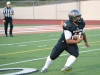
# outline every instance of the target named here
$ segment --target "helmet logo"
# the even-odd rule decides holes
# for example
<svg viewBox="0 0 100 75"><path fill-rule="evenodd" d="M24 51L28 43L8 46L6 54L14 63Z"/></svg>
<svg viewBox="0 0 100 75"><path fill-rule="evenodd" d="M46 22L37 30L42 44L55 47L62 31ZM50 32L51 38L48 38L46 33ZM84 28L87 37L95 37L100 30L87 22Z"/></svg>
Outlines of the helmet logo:
<svg viewBox="0 0 100 75"><path fill-rule="evenodd" d="M69 15L74 15L76 13L73 12Z"/></svg>
<svg viewBox="0 0 100 75"><path fill-rule="evenodd" d="M74 12L71 14L76 14Z"/></svg>

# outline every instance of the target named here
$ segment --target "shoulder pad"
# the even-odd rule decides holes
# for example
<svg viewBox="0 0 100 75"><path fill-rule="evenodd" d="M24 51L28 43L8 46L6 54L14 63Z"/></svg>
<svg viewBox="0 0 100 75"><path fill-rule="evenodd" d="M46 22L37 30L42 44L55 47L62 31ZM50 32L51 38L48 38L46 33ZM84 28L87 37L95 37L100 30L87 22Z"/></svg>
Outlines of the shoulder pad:
<svg viewBox="0 0 100 75"><path fill-rule="evenodd" d="M69 30L70 32L71 24L68 22L70 21L65 21L63 25L63 30Z"/></svg>

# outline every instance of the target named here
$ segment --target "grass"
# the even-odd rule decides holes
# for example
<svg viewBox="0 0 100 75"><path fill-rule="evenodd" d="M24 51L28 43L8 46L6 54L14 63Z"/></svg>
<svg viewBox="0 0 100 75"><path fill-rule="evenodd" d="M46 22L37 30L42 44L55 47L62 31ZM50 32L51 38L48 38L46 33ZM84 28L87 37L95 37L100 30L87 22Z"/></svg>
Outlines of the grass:
<svg viewBox="0 0 100 75"><path fill-rule="evenodd" d="M54 33L49 33L35 34L17 35L12 38L13 37L8 37L0 36L0 65L5 64L17 62L24 61L28 60L41 58L46 57L51 53L53 47L57 42L61 34L61 32L52 32ZM76 61L72 66L73 70L70 73L66 74L65 75L99 75L100 73L100 66L99 68L100 62L100 48L100 37L100 30L89 30L91 31L86 31L87 36L89 44L90 44L90 48L84 48L84 41L77 45L79 45L79 51L81 52L80 55ZM64 65L69 55L67 52L64 51L62 54L68 54L68 55L62 56L60 57L56 60L54 62L49 68L47 73L43 73L43 74L39 72L28 74L31 75L64 75L61 71L60 71L61 69ZM44 58L45 59L31 61L29 62L25 62L17 64L13 64L4 66L0 66L0 70L2 68L20 68L18 67L25 68L35 68L39 70L43 67L44 64L46 59ZM16 70L14 71L6 71L0 72L0 75L8 73L16 72ZM82 51L86 51L87 52L82 52ZM56 36L57 35L59 36ZM55 40L52 40L53 39Z"/></svg>

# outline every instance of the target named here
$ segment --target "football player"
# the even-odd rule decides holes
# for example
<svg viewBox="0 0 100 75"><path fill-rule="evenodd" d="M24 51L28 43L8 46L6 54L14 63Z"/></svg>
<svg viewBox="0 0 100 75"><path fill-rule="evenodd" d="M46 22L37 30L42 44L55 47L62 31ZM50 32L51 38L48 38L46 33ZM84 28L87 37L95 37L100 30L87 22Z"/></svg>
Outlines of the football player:
<svg viewBox="0 0 100 75"><path fill-rule="evenodd" d="M63 32L60 38L57 43L52 50L51 54L48 56L46 62L44 66L41 70L42 73L47 72L47 70L50 65L53 61L54 60L59 57L59 56L65 49L70 55L67 60L64 66L61 70L61 71L65 73L66 72L71 70L72 69L71 66L75 61L76 59L79 55L79 53L77 43L80 43L83 39L85 43L86 48L87 47L89 47L89 45L87 41L84 29L85 25L85 23L82 17L81 16L80 12L77 10L71 10L68 15L69 19L70 20L66 21L65 22L63 25ZM72 36L77 34L78 35L82 34L81 35L83 36L81 37L76 40L72 39Z"/></svg>

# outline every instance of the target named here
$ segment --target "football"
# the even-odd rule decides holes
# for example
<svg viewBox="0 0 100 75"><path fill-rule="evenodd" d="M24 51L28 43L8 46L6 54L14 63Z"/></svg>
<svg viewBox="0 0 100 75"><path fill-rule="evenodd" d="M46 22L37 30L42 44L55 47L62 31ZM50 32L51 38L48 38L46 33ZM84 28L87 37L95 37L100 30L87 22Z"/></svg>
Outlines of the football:
<svg viewBox="0 0 100 75"><path fill-rule="evenodd" d="M79 38L83 36L81 35L73 35L72 38L73 40L77 40Z"/></svg>

